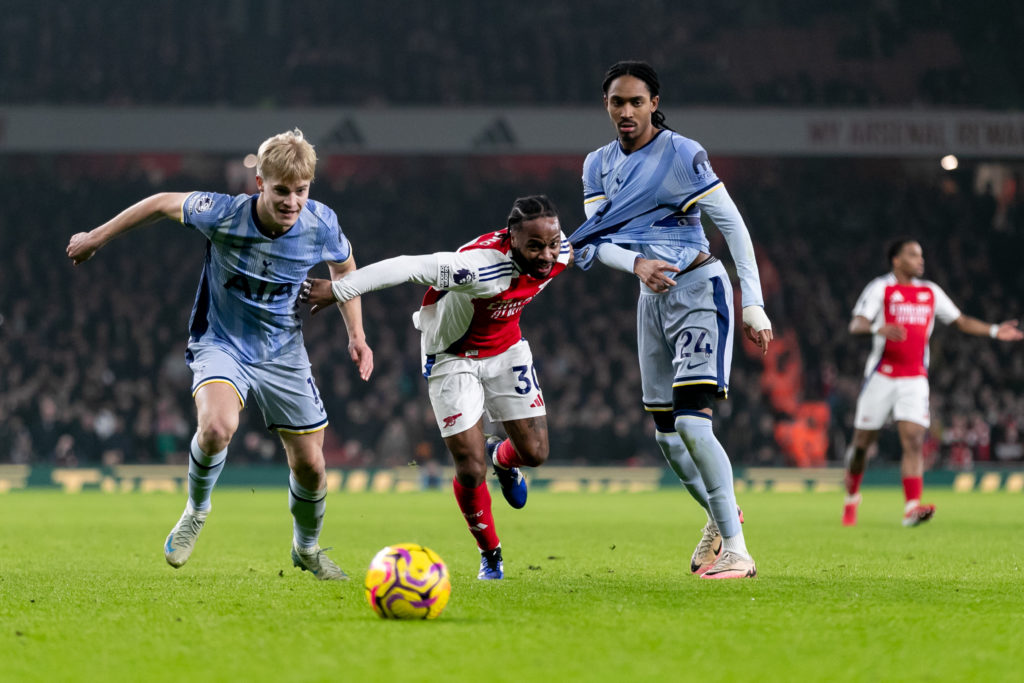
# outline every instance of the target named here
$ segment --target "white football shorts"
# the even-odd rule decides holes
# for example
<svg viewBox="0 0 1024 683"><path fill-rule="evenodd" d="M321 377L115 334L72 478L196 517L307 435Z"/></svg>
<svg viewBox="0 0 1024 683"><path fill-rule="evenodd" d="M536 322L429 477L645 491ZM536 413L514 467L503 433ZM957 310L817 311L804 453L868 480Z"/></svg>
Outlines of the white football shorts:
<svg viewBox="0 0 1024 683"><path fill-rule="evenodd" d="M529 343L523 339L499 355L485 358L466 358L449 354L437 354L428 378L429 396L440 432L443 437L449 437L472 428L486 411L490 420L498 422L541 416L546 414L542 392L538 382Z"/></svg>
<svg viewBox="0 0 1024 683"><path fill-rule="evenodd" d="M854 424L856 429L875 431L881 429L890 417L896 421L907 421L926 427L930 426L929 385L928 378L924 376L895 378L875 372L866 381L858 398Z"/></svg>

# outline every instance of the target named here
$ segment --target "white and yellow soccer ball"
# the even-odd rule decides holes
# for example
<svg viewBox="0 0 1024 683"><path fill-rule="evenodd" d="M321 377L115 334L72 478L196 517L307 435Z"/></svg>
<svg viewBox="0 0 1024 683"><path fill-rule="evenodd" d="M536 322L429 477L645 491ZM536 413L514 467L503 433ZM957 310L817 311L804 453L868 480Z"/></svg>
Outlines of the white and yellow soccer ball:
<svg viewBox="0 0 1024 683"><path fill-rule="evenodd" d="M451 590L450 578L446 565L433 550L412 542L386 546L375 555L369 566L364 583L366 598L373 610L382 618L407 619L433 619L440 615L448 602Z"/></svg>

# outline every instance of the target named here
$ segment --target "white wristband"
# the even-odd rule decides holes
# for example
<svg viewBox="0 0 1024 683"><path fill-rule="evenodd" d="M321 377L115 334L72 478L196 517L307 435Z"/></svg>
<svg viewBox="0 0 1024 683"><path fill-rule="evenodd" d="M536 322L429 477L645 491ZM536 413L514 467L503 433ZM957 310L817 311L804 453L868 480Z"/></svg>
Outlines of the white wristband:
<svg viewBox="0 0 1024 683"><path fill-rule="evenodd" d="M997 324L992 324L989 330L989 336L994 339L997 338L1000 326Z"/></svg>
<svg viewBox="0 0 1024 683"><path fill-rule="evenodd" d="M742 309L742 317L744 324L748 325L757 332L764 330L771 330L771 324L762 306L754 305L746 306Z"/></svg>
<svg viewBox="0 0 1024 683"><path fill-rule="evenodd" d="M879 331L884 324L883 322L876 322L870 327L870 331L872 335L877 335Z"/></svg>

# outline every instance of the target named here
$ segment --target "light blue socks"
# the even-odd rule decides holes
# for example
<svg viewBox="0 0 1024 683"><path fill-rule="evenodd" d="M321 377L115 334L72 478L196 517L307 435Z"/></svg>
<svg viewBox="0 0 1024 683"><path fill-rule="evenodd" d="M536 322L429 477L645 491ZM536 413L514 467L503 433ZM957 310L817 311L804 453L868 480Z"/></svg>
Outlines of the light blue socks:
<svg viewBox="0 0 1024 683"><path fill-rule="evenodd" d="M716 522L723 537L727 539L742 534L737 512L731 463L728 456L713 432L711 417L698 411L678 411L675 422L676 428L692 458L706 488L712 517Z"/></svg>
<svg viewBox="0 0 1024 683"><path fill-rule="evenodd" d="M665 458L684 486L695 500L704 508L710 518L711 514L710 510L708 493L700 474L681 437L677 432L666 433L656 430L655 439Z"/></svg>
<svg viewBox="0 0 1024 683"><path fill-rule="evenodd" d="M327 489L312 491L302 487L292 474L289 474L289 507L293 517L294 537L294 544L299 548L310 548L317 545L325 514Z"/></svg>
<svg viewBox="0 0 1024 683"><path fill-rule="evenodd" d="M226 458L227 448L213 455L208 455L199 448L197 433L192 440L190 446L188 495L191 507L197 511L205 511L211 508L211 493L223 468Z"/></svg>

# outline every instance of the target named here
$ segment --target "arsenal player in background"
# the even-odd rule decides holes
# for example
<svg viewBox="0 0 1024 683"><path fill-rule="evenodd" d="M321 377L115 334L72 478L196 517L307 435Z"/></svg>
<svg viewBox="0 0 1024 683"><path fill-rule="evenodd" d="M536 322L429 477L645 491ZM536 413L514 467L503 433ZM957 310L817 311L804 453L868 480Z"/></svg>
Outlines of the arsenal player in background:
<svg viewBox="0 0 1024 683"><path fill-rule="evenodd" d="M921 245L913 239L902 238L893 242L887 251L892 271L871 281L861 294L854 308L849 330L853 334L872 334L873 344L865 369L865 380L857 403L852 444L847 456L846 495L842 521L845 526L854 526L861 497L859 492L868 450L877 440L879 430L891 416L896 424L902 448L901 472L906 502L903 519L903 526L916 526L932 518L936 506L920 502L923 485L923 465L922 450L925 433L930 423L928 370L929 356L928 344L936 318L945 324L952 324L965 333L1007 341L1020 341L1024 336L1015 319L994 325L963 314L939 286L921 278L924 272L924 260Z"/></svg>

